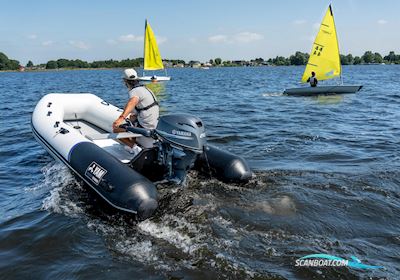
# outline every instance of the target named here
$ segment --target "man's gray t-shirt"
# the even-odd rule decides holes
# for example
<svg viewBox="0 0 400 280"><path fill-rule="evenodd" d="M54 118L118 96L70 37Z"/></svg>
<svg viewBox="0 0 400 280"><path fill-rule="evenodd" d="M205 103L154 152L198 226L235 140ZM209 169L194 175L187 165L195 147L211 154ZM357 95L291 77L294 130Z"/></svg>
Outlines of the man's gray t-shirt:
<svg viewBox="0 0 400 280"><path fill-rule="evenodd" d="M138 112L135 108L132 113L138 116L137 117L139 124L143 127L148 129L152 129L156 128L158 122L159 114L159 105L155 105L150 108L146 110L141 110ZM136 87L129 91L129 97L131 98L136 96L139 100L136 106L138 108L144 108L154 103L156 99L154 95L150 90L143 86L138 86L140 87Z"/></svg>

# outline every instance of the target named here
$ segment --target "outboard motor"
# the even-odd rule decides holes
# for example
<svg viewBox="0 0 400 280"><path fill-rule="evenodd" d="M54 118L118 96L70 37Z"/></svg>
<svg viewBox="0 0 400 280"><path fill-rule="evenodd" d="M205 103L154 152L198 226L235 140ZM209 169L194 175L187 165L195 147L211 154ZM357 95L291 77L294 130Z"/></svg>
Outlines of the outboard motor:
<svg viewBox="0 0 400 280"><path fill-rule="evenodd" d="M178 184L184 183L187 173L194 165L199 156L203 153L206 142L206 138L205 129L202 121L197 117L186 114L172 114L163 116L160 118L156 129L152 130L129 126L123 126L129 131L141 134L147 137L151 137L155 139L154 147L150 149L146 149L141 152L132 160L131 165L132 168L154 181L165 179L172 181Z"/></svg>
<svg viewBox="0 0 400 280"><path fill-rule="evenodd" d="M186 175L189 170L193 168L206 173L214 175L224 181L242 183L246 182L251 178L252 173L246 161L241 157L219 149L215 147L207 145L205 129L203 122L197 117L186 114L173 114L163 116L160 118L156 129L152 130L130 126L122 126L127 130L147 137L151 137L156 140L153 148L142 150L130 163L131 167L152 181L159 181L165 179L180 184L185 182Z"/></svg>
<svg viewBox="0 0 400 280"><path fill-rule="evenodd" d="M198 155L203 153L206 142L206 136L203 122L197 117L186 114L173 114L162 116L159 121L155 133L158 136L161 153L160 154L168 169L168 180L173 181L179 184L185 181L187 172L193 167Z"/></svg>

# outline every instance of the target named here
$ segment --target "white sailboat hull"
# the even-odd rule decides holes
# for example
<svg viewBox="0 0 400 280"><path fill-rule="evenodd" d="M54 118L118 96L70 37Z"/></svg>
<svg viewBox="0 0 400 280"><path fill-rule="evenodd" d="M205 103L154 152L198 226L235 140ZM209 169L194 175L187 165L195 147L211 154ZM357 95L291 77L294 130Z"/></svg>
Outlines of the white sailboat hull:
<svg viewBox="0 0 400 280"><path fill-rule="evenodd" d="M362 87L362 85L333 85L331 86L325 86L309 87L305 87L295 88L285 89L284 94L292 96L309 96L324 95L345 94L349 94L358 92Z"/></svg>
<svg viewBox="0 0 400 280"><path fill-rule="evenodd" d="M156 81L168 81L172 78L168 76L157 76L156 79ZM138 78L140 79L138 80L143 81L152 81L152 77L154 76L143 76Z"/></svg>

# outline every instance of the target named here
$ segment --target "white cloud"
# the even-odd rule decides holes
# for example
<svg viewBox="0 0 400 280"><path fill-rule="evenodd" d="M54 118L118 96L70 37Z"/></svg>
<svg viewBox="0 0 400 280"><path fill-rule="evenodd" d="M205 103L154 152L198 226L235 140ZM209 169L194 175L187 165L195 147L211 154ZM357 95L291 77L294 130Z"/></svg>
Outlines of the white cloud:
<svg viewBox="0 0 400 280"><path fill-rule="evenodd" d="M313 29L318 30L319 29L321 24L319 22L315 22L317 23L314 23L312 27Z"/></svg>
<svg viewBox="0 0 400 280"><path fill-rule="evenodd" d="M113 39L109 39L108 38L107 43L111 45L116 45L117 43L117 41Z"/></svg>
<svg viewBox="0 0 400 280"><path fill-rule="evenodd" d="M121 42L138 42L143 41L143 36L137 36L132 34L128 34L126 35L122 35L117 39Z"/></svg>
<svg viewBox="0 0 400 280"><path fill-rule="evenodd" d="M261 40L265 37L262 35L257 33L247 32L241 32L230 36L228 35L223 35L221 34L215 35L208 37L208 41L212 43L247 43L255 41Z"/></svg>
<svg viewBox="0 0 400 280"><path fill-rule="evenodd" d="M74 47L82 50L87 50L91 47L89 45L84 42L80 41L69 41L69 44Z"/></svg>
<svg viewBox="0 0 400 280"><path fill-rule="evenodd" d="M228 36L226 35L213 35L215 36L210 36L208 39L209 42L214 43L223 43L228 42Z"/></svg>
<svg viewBox="0 0 400 280"><path fill-rule="evenodd" d="M31 34L27 36L27 38L33 40L37 39L37 35L35 34Z"/></svg>
<svg viewBox="0 0 400 280"><path fill-rule="evenodd" d="M381 19L376 22L380 25L384 25L388 23L388 21L383 19Z"/></svg>
<svg viewBox="0 0 400 280"><path fill-rule="evenodd" d="M166 42L167 40L167 38L165 37L160 36L156 36L156 40L158 44L162 44Z"/></svg>
<svg viewBox="0 0 400 280"><path fill-rule="evenodd" d="M293 24L296 25L302 25L306 23L307 21L303 19L301 19L293 21Z"/></svg>
<svg viewBox="0 0 400 280"><path fill-rule="evenodd" d="M46 41L45 41L41 43L43 47L44 46L50 46L54 44L54 41L50 40Z"/></svg>
<svg viewBox="0 0 400 280"><path fill-rule="evenodd" d="M248 43L250 42L262 40L264 37L263 35L256 33L246 32L242 32L233 36L233 39L238 42L244 43Z"/></svg>

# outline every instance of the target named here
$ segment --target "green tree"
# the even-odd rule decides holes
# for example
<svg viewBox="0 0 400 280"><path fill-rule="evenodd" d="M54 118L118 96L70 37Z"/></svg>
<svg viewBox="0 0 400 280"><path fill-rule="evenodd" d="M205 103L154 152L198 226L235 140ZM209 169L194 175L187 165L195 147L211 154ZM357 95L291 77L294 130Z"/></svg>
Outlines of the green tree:
<svg viewBox="0 0 400 280"><path fill-rule="evenodd" d="M370 51L366 51L362 57L361 58L364 63L373 63L374 61L374 54Z"/></svg>
<svg viewBox="0 0 400 280"><path fill-rule="evenodd" d="M295 55L290 56L289 60L291 65L304 65L306 64L308 59L306 54L305 54L301 52L297 51L295 54Z"/></svg>
<svg viewBox="0 0 400 280"><path fill-rule="evenodd" d="M278 66L288 65L290 64L290 60L282 56L278 56L272 60L273 64L277 65Z"/></svg>
<svg viewBox="0 0 400 280"><path fill-rule="evenodd" d="M30 68L34 66L33 62L32 62L30 59L26 65L26 67Z"/></svg>
<svg viewBox="0 0 400 280"><path fill-rule="evenodd" d="M388 55L384 57L384 60L389 61L387 62L394 63L396 60L396 56L394 51L390 51Z"/></svg>
<svg viewBox="0 0 400 280"><path fill-rule="evenodd" d="M19 67L19 61L15 60L9 59L4 53L0 52L0 70L17 70Z"/></svg>
<svg viewBox="0 0 400 280"><path fill-rule="evenodd" d="M356 65L361 64L362 63L362 59L358 56L354 57L354 59L353 64Z"/></svg>
<svg viewBox="0 0 400 280"><path fill-rule="evenodd" d="M49 61L48 61L46 65L46 69L57 69L58 67L58 65L56 61L52 60L51 60Z"/></svg>
<svg viewBox="0 0 400 280"><path fill-rule="evenodd" d="M349 62L347 56L343 55L340 55L340 61L342 65L349 65Z"/></svg>
<svg viewBox="0 0 400 280"><path fill-rule="evenodd" d="M383 62L383 58L382 58L381 54L380 54L376 52L374 54L374 61L375 63L379 63L379 64Z"/></svg>
<svg viewBox="0 0 400 280"><path fill-rule="evenodd" d="M57 68L63 68L72 67L70 61L66 59L60 58L62 59L59 59L56 61L57 65L56 69Z"/></svg>
<svg viewBox="0 0 400 280"><path fill-rule="evenodd" d="M210 59L209 62L211 65L214 65L214 60L212 59Z"/></svg>
<svg viewBox="0 0 400 280"><path fill-rule="evenodd" d="M215 58L214 60L216 65L220 65L222 63L222 59L220 58Z"/></svg>
<svg viewBox="0 0 400 280"><path fill-rule="evenodd" d="M352 55L353 54L348 54L346 57L346 58L348 62L349 65L350 63L350 65L354 63L354 59Z"/></svg>

